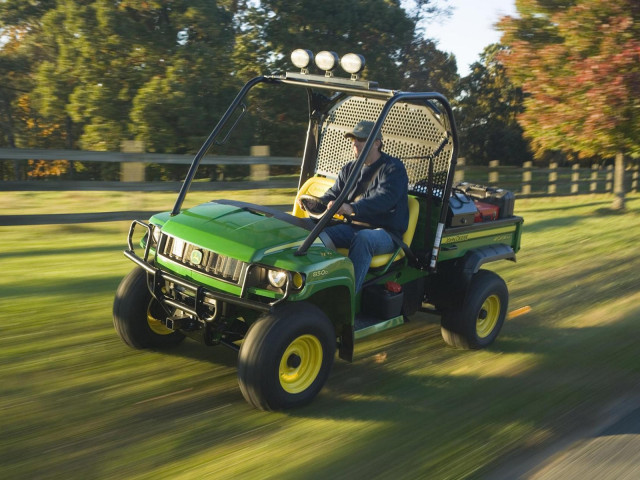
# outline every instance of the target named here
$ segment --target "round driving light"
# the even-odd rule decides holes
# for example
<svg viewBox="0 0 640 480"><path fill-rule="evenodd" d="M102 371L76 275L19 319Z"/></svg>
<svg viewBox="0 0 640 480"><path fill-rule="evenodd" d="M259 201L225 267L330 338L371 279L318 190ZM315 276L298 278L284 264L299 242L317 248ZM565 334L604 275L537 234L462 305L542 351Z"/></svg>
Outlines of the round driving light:
<svg viewBox="0 0 640 480"><path fill-rule="evenodd" d="M364 68L365 64L365 58L361 55L352 53L348 53L341 58L340 63L342 68L348 73L352 74L357 74L361 72Z"/></svg>
<svg viewBox="0 0 640 480"><path fill-rule="evenodd" d="M321 51L316 55L315 60L316 65L322 70L329 72L336 68L339 62L339 57L335 52L327 51Z"/></svg>
<svg viewBox="0 0 640 480"><path fill-rule="evenodd" d="M272 286L277 288L281 288L285 285L287 278L286 272L282 271L272 270L268 270L268 280Z"/></svg>
<svg viewBox="0 0 640 480"><path fill-rule="evenodd" d="M306 69L313 59L313 54L310 50L300 49L295 49L291 54L291 60L294 65L298 68L302 69Z"/></svg>

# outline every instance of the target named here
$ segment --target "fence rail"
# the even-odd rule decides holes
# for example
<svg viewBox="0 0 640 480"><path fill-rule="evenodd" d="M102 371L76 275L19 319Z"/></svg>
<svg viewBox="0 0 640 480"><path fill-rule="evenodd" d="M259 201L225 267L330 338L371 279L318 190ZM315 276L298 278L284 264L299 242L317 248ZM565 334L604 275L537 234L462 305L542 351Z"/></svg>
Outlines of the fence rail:
<svg viewBox="0 0 640 480"><path fill-rule="evenodd" d="M82 162L104 162L127 163L134 162L145 163L187 165L192 163L194 154L169 154L134 152L110 152L75 150L34 149L0 148L0 160L64 160ZM254 165L258 164L295 166L300 164L302 158L288 157L262 156L228 156L208 155L203 158L201 163L205 165Z"/></svg>
<svg viewBox="0 0 640 480"><path fill-rule="evenodd" d="M576 164L569 167L559 167L555 162L546 167L533 166L532 162L525 162L522 167L501 166L498 161L493 161L487 166L466 165L465 159L459 158L455 181L464 181L503 188L511 191L520 196L557 195L572 195L590 193L612 193L614 188L614 178L613 165L603 166L594 164L589 168L582 168ZM49 161L62 159L77 162L115 162L121 164L123 182L130 180L126 178L127 167L136 164L142 166L146 164L179 165L191 164L194 155L163 154L132 152L107 152L68 150L30 149L18 149L0 148L0 160L42 160ZM300 166L302 158L292 157L276 157L267 155L244 156L205 156L202 161L202 165L250 165L252 170L251 180L266 181L269 177L269 166ZM639 167L637 162L633 164L627 164L624 177L624 192L638 192L639 184ZM7 190L25 188L25 183L32 189L39 184L47 184L51 186L58 182L49 180L45 181L35 179L21 182L5 181L0 189ZM142 188L143 182L138 178L130 184L131 189ZM62 181L67 187L73 181ZM256 152L269 152L263 147ZM113 182L94 182L104 184ZM83 185L93 183L85 181ZM154 182L154 186L162 182Z"/></svg>
<svg viewBox="0 0 640 480"><path fill-rule="evenodd" d="M595 164L588 168L582 168L576 164L569 167L560 167L553 162L547 167L532 166L532 162L525 162L522 167L508 166L500 166L497 161L492 161L489 166L481 166L465 165L464 159L459 159L459 163L456 171L455 182L464 181L498 187L512 191L520 196L563 195L572 195L592 193L614 193L614 165L603 166ZM637 163L627 165L624 174L624 191L637 193L639 186L639 167Z"/></svg>

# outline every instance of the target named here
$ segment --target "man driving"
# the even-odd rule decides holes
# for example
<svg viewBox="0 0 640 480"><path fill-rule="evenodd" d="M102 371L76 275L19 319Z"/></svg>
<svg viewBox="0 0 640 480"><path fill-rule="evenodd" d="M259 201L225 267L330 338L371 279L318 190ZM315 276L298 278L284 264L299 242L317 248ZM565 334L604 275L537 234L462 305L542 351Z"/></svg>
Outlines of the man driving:
<svg viewBox="0 0 640 480"><path fill-rule="evenodd" d="M409 213L407 196L408 192L408 177L403 163L398 159L382 152L382 136L379 132L365 160L356 184L336 213L344 216L352 222L327 227L325 231L336 247L349 248L349 257L354 266L356 292L360 291L373 256L393 252L397 247L389 231L397 238L402 236L408 227ZM358 158L374 125L372 121L360 121L345 137L352 140L354 157ZM346 164L341 170L333 186L320 198L330 208L343 190L347 180L355 165L355 160Z"/></svg>

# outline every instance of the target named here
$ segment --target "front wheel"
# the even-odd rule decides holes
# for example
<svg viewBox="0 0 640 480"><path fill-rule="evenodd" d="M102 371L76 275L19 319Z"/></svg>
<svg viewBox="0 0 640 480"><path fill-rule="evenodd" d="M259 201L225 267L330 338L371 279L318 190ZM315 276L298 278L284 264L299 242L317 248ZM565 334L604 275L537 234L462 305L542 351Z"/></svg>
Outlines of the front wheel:
<svg viewBox="0 0 640 480"><path fill-rule="evenodd" d="M332 324L323 312L315 305L304 303L292 303L281 307L257 320L249 329L240 349L238 363L238 377L240 388L245 399L252 405L261 410L277 410L297 407L309 403L323 387L332 365L336 347L336 335Z"/></svg>
<svg viewBox="0 0 640 480"><path fill-rule="evenodd" d="M163 309L152 296L147 286L147 274L143 268L137 266L122 280L117 290L113 306L113 321L116 332L125 343L131 347L140 349L147 348L165 348L177 345L184 339L184 334L167 328L160 319L164 314Z"/></svg>
<svg viewBox="0 0 640 480"><path fill-rule="evenodd" d="M493 272L486 270L481 270L472 277L465 302L462 305L450 308L443 312L441 323L441 331L443 338L447 344L456 348L469 349L479 349L489 346L497 337L505 320L508 304L508 291L504 280Z"/></svg>

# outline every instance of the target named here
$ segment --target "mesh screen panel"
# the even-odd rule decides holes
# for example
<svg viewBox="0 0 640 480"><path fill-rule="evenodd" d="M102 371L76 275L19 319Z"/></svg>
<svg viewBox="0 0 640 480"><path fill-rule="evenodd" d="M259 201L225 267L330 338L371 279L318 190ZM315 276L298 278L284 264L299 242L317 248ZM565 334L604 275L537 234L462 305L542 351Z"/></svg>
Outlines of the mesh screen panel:
<svg viewBox="0 0 640 480"><path fill-rule="evenodd" d="M409 179L409 194L426 197L429 162L429 158L437 149L445 138L445 129L435 117L431 109L425 105L417 105L399 102L393 106L382 127L383 143L383 151L399 159L404 163ZM321 126L320 141L315 173L333 178L337 177L340 170L345 164L353 159L351 141L343 136L362 120L376 121L386 101L362 97L350 97L334 106ZM445 187L453 150L450 141L433 161L433 190L434 196L441 198Z"/></svg>

